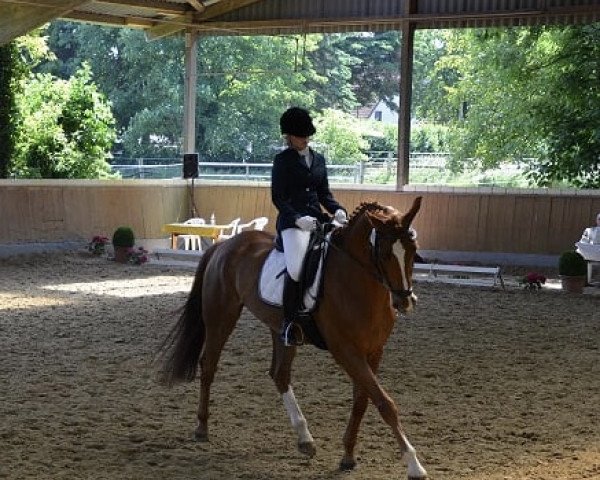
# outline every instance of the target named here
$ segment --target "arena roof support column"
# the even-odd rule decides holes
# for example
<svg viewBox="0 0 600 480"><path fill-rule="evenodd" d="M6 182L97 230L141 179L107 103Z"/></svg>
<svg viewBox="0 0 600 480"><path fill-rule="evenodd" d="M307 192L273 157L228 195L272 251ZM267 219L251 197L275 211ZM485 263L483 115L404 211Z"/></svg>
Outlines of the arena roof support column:
<svg viewBox="0 0 600 480"><path fill-rule="evenodd" d="M404 186L409 183L410 134L411 124L411 102L412 92L413 58L414 43L415 23L408 21L403 21L401 29L400 78L399 109L398 130L398 152L397 177L396 190L402 190ZM413 1L407 0L407 15L413 11Z"/></svg>
<svg viewBox="0 0 600 480"><path fill-rule="evenodd" d="M195 153L195 124L197 77L197 46L198 36L196 32L187 32L185 35L185 68L184 91L183 140L183 153Z"/></svg>

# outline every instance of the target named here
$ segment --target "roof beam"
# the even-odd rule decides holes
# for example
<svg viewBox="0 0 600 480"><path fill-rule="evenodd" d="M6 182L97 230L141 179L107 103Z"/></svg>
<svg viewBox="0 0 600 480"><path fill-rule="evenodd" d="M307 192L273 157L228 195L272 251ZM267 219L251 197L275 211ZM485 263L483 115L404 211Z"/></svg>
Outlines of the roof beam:
<svg viewBox="0 0 600 480"><path fill-rule="evenodd" d="M169 3L164 1L154 0L97 0L93 3L111 4L111 5L135 7L141 9L146 9L155 14L176 15L185 14L191 10L189 4L192 4L192 1L188 1L188 4L181 3Z"/></svg>
<svg viewBox="0 0 600 480"><path fill-rule="evenodd" d="M242 8L262 0L222 0L213 4L206 6L203 12L194 15L192 19L186 18L181 19L173 18L170 26L165 24L154 27L146 31L146 39L153 40L176 33L184 29L188 23L193 22L194 26L198 23L200 24L205 21L219 16L234 10Z"/></svg>
<svg viewBox="0 0 600 480"><path fill-rule="evenodd" d="M39 2L32 2L9 0L3 0L0 4L0 45L7 43L15 38L43 25L52 20L87 2L79 0L51 0L43 3Z"/></svg>
<svg viewBox="0 0 600 480"><path fill-rule="evenodd" d="M157 25L150 28L145 31L146 39L150 41L158 39L166 36L170 36L194 25L193 19L191 15L183 16L174 17L168 20L162 21Z"/></svg>
<svg viewBox="0 0 600 480"><path fill-rule="evenodd" d="M131 16L126 17L101 14L97 14L74 11L60 17L66 20L76 21L104 26L112 26L136 28L143 28L145 29L154 27L157 23L150 19L141 17Z"/></svg>
<svg viewBox="0 0 600 480"><path fill-rule="evenodd" d="M203 21L222 15L231 11L238 10L240 9L258 2L263 0L221 0L209 6L207 6L206 10L195 18L198 21Z"/></svg>
<svg viewBox="0 0 600 480"><path fill-rule="evenodd" d="M196 0L187 0L188 4L190 4L193 8L199 12L203 12L206 8L202 1Z"/></svg>

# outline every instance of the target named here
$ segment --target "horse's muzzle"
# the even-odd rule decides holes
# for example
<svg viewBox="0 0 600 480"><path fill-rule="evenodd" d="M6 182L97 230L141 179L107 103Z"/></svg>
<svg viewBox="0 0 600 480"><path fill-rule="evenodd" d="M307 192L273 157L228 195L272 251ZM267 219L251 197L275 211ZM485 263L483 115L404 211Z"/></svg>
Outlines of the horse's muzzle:
<svg viewBox="0 0 600 480"><path fill-rule="evenodd" d="M412 292L412 288L407 290L391 290L392 301L392 305L398 312L402 313L406 313L412 310L416 305L417 299L416 295Z"/></svg>

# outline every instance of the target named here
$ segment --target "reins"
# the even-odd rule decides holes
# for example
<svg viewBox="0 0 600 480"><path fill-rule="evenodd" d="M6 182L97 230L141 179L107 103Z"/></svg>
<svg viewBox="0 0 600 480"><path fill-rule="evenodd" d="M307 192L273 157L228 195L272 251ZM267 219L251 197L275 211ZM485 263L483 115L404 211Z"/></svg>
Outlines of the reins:
<svg viewBox="0 0 600 480"><path fill-rule="evenodd" d="M412 288L404 289L394 289L391 285L383 267L383 263L381 259L379 238L381 234L375 230L374 241L370 242L372 246L370 247L371 259L371 263L375 268L375 272L361 261L357 259L347 251L336 245L326 236L326 231L331 231L326 227L332 223L325 223L320 225L321 228L318 229L319 240L324 242L337 251L342 253L375 279L389 291L393 294L401 298L405 298L410 297L413 293Z"/></svg>

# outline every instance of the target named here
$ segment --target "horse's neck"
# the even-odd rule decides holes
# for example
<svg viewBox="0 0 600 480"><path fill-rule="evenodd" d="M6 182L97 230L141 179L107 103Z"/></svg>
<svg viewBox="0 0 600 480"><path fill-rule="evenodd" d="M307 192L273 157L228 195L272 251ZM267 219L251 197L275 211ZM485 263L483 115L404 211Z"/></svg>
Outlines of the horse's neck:
<svg viewBox="0 0 600 480"><path fill-rule="evenodd" d="M345 234L343 241L343 247L349 255L364 264L370 263L370 251L371 253L370 237L373 227L367 219L365 215L361 215L349 228L349 229Z"/></svg>

